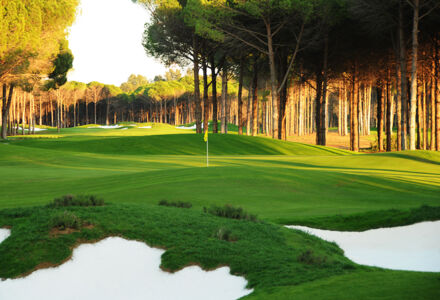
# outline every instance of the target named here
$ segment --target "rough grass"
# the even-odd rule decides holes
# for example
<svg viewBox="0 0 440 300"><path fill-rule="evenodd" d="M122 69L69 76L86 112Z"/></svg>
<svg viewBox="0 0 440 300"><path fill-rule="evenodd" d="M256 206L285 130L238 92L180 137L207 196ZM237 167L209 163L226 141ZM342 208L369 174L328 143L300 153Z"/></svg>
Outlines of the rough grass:
<svg viewBox="0 0 440 300"><path fill-rule="evenodd" d="M305 220L293 220L288 223L306 226L316 228L341 231L364 231L369 229L401 226L413 224L424 221L433 221L440 220L440 207L433 207L425 205L420 207L407 210L400 210L396 209L373 211L359 214L345 215L338 215L325 217L313 218Z"/></svg>
<svg viewBox="0 0 440 300"><path fill-rule="evenodd" d="M298 231L289 230L276 225L220 218L191 209L178 209L158 206L124 205L117 204L98 207L68 207L58 208L40 207L4 210L0 212L0 227L11 226L11 236L0 245L0 278L11 278L30 271L43 263L59 264L69 257L72 247L80 241L84 242L98 240L108 236L120 236L130 239L141 240L152 246L169 249L162 257L161 267L166 270L175 271L191 264L199 264L206 269L212 269L224 265L229 265L233 274L245 275L249 282L249 287L268 286L283 284L296 284L314 279L353 271L357 266L344 257L341 250L334 244L328 243ZM73 214L88 223L94 224L93 228L57 237L50 236L49 231L53 218L66 212ZM304 251L306 247L313 247L318 254L327 258L327 262L316 269L298 261L297 257ZM212 236L221 227L234 233L237 241L231 244Z"/></svg>
<svg viewBox="0 0 440 300"><path fill-rule="evenodd" d="M248 281L248 287L256 289L251 299L289 299L291 295L299 295L304 299L321 299L321 292L329 299L342 294L350 279L350 296L359 295L364 298L372 292L371 284L380 285L377 290L390 299L401 299L400 284L414 280L420 286L402 287L406 290L410 290L415 298L434 299L438 293L439 274L433 273L423 274L415 272L397 272L356 265L344 257L342 251L333 243L329 243L300 231L290 230L268 223L259 223L221 218L199 212L192 209L185 210L156 206L114 204L100 207L78 207L58 208L40 207L0 210L0 227L12 225L12 234L0 246L0 278L13 278L30 272L36 268L59 264L69 258L73 248L80 242L93 242L108 236L116 236L143 241L152 246L168 249L162 256L161 268L172 272L196 263L205 269L212 269L225 265L230 266L232 274L244 276ZM52 218L65 211L94 224L94 228L83 228L79 231L59 236L50 235L48 225ZM377 284L386 277L387 284ZM354 285L358 281L363 284Z"/></svg>

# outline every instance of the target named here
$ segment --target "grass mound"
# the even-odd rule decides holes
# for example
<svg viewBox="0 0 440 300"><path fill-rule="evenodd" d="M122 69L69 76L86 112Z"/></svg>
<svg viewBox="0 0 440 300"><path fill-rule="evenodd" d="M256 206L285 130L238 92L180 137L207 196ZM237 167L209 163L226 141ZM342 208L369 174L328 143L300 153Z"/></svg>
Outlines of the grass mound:
<svg viewBox="0 0 440 300"><path fill-rule="evenodd" d="M80 219L73 213L68 211L61 211L63 212L58 212L54 215L52 217L51 222L52 228L55 228L60 230L73 229L78 229L81 227L82 223Z"/></svg>
<svg viewBox="0 0 440 300"><path fill-rule="evenodd" d="M72 195L68 194L70 195L65 195L54 199L53 202L48 205L50 207L58 207L79 206L100 206L104 205L104 201L102 198L92 195Z"/></svg>
<svg viewBox="0 0 440 300"><path fill-rule="evenodd" d="M359 214L343 215L337 215L325 217L313 218L306 220L301 220L293 221L292 224L324 229L343 231L363 231L375 228L392 227L409 225L424 221L433 221L440 220L440 207L436 207L425 205L420 206L420 207L407 210L402 210L394 209L374 211Z"/></svg>
<svg viewBox="0 0 440 300"><path fill-rule="evenodd" d="M173 134L130 136L114 136L110 135L122 131L109 129L106 131L102 132L109 135L97 136L91 134L87 135L66 135L63 139L55 140L24 140L15 142L16 145L37 148L65 151L120 155L206 155L206 145L203 140L203 136L198 134ZM255 137L232 135L211 134L209 137L210 155L304 155L308 156L331 155L351 155L349 151L318 146L295 143L259 137ZM128 134L146 131L141 129L126 130L121 132Z"/></svg>
<svg viewBox="0 0 440 300"><path fill-rule="evenodd" d="M175 207L182 208L191 208L192 206L193 205L189 202L175 201L177 202L168 201L164 199L157 203L161 206Z"/></svg>
<svg viewBox="0 0 440 300"><path fill-rule="evenodd" d="M386 277L388 283L380 285L381 296L388 299L418 299L408 298L399 286L412 280L421 286L412 285L413 293L417 291L419 298L434 299L438 296L438 273L424 274L416 272L398 272L356 265L343 256L342 250L333 243L329 243L300 231L290 230L270 223L241 221L218 217L193 210L168 209L160 206L111 204L92 208L76 206L54 208L40 207L0 210L0 227L12 226L12 233L0 246L0 278L12 278L28 273L38 268L59 265L71 256L73 248L81 242L91 242L115 235L130 239L142 241L151 246L168 249L162 256L161 268L168 271L177 271L189 265L197 264L206 269L212 269L226 265L230 266L232 274L244 276L248 281L248 287L255 289L248 299L290 299L294 290L321 282L328 283L331 287L326 289L337 296L346 286L347 281L338 278L355 278L366 275L366 281L362 281L349 296L367 294L372 290L370 283L378 282ZM77 230L61 235L50 235L48 226L53 218L60 215L74 215L79 219L92 223L93 227L81 227ZM320 289L320 293L326 293L325 285ZM309 288L302 292L313 293L313 289Z"/></svg>
<svg viewBox="0 0 440 300"><path fill-rule="evenodd" d="M230 205L226 205L222 207L213 205L214 206L212 206L208 208L204 207L204 212L207 213L220 217L241 220L248 220L254 222L258 221L257 220L257 216L252 214L247 213L243 208L239 207L234 207Z"/></svg>

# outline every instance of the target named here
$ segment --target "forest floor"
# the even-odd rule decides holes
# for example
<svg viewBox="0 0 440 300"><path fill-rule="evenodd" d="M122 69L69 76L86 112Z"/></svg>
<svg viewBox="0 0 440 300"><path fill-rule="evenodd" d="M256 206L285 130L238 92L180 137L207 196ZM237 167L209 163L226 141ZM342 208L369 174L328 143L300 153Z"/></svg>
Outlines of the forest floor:
<svg viewBox="0 0 440 300"><path fill-rule="evenodd" d="M350 136L348 135L344 136L340 136L337 129L329 129L327 136L327 146L341 149L350 150ZM310 144L316 144L316 133L312 133L314 134L300 136L296 135L290 136L288 137L288 141L295 142ZM371 131L371 135L367 136L361 135L359 139L360 141L360 149L366 149L370 148L372 143L376 140L376 133Z"/></svg>
<svg viewBox="0 0 440 300"><path fill-rule="evenodd" d="M244 275L255 291L248 299L288 299L294 296L299 299L365 299L375 295L385 299L434 299L440 297L438 286L440 274L386 270L360 266L348 261L334 245L308 235L282 228L283 223L342 230L356 230L403 225L428 220L440 220L440 153L426 151L368 154L357 154L340 149L236 135L209 135L210 167L206 167L206 146L202 137L189 130L179 130L167 125L141 124L153 128L143 129L127 126L117 129L71 128L61 130L49 129L35 136L19 137L0 143L0 227L12 226L12 235L0 245L0 277L7 278L27 273L39 265L60 263L70 256L72 247L82 241L94 241L110 235L145 241L149 245L169 249L161 259L164 269L176 270L190 263L197 263L207 268L228 264L234 274ZM63 209L70 211L95 226L61 236L50 236L50 221L53 215ZM93 194L104 198L109 205L96 208L44 208L53 198L66 194ZM240 221L220 218L203 213L203 207L227 204L243 207L248 212L257 215L260 222ZM158 207L159 200L191 202L192 209ZM236 242L228 242L215 237L219 229L228 228L240 239Z"/></svg>

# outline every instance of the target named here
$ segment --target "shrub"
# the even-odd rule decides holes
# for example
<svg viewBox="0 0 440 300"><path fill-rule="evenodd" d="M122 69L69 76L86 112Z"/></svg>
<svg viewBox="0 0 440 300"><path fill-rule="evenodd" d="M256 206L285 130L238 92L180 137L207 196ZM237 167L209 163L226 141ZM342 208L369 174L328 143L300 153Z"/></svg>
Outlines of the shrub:
<svg viewBox="0 0 440 300"><path fill-rule="evenodd" d="M100 206L104 205L104 201L103 199L93 195L79 195L77 196L68 194L58 198L55 198L51 204L49 204L49 207L56 207L77 206Z"/></svg>
<svg viewBox="0 0 440 300"><path fill-rule="evenodd" d="M168 201L164 199L157 203L161 206L175 207L182 208L191 208L192 206L193 205L189 202L184 202L180 201L174 202L168 202Z"/></svg>
<svg viewBox="0 0 440 300"><path fill-rule="evenodd" d="M204 212L207 213L217 216L226 218L247 220L255 222L257 221L257 216L252 214L248 214L245 210L240 207L237 208L230 205L226 205L222 207L218 206L212 206L209 208L204 207Z"/></svg>
<svg viewBox="0 0 440 300"><path fill-rule="evenodd" d="M229 229L221 227L214 233L214 237L218 238L220 240L232 242L230 241L237 241L237 239L233 234L232 236L232 231Z"/></svg>
<svg viewBox="0 0 440 300"><path fill-rule="evenodd" d="M318 257L314 255L312 250L306 250L305 252L301 253L298 257L298 261L309 265L320 265L326 262L327 258L328 257Z"/></svg>
<svg viewBox="0 0 440 300"><path fill-rule="evenodd" d="M52 228L56 228L61 230L70 229L78 229L81 227L82 223L80 219L74 214L68 211L64 211L56 214L52 217L51 224Z"/></svg>

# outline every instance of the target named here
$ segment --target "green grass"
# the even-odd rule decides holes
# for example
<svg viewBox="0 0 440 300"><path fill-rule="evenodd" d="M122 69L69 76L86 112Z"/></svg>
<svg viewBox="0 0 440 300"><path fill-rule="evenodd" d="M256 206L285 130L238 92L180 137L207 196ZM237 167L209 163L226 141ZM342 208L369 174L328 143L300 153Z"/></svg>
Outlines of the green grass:
<svg viewBox="0 0 440 300"><path fill-rule="evenodd" d="M0 245L0 278L11 278L28 273L42 265L58 265L70 257L73 248L80 242L93 242L108 236L119 236L129 239L144 241L150 246L168 249L162 256L161 268L171 272L177 271L188 265L197 264L208 270L225 265L230 266L232 274L244 276L248 281L248 286L256 291L249 299L288 299L293 295L306 299L349 299L349 295L361 299L368 299L372 294L372 287L380 286L373 292L386 299L433 299L439 295L438 284L440 275L435 273L400 272L356 265L343 256L343 252L333 243L329 243L297 230L290 230L269 223L227 219L210 215L199 210L142 205L130 205L115 204L97 207L69 207L57 208L41 207L0 210L0 226L12 226L12 235ZM50 232L54 217L67 213L92 226L69 234L53 236ZM219 229L227 230L234 235L234 242L226 241L215 236ZM301 259L305 252L314 259L305 261ZM408 287L403 284L418 284Z"/></svg>
<svg viewBox="0 0 440 300"><path fill-rule="evenodd" d="M409 224L426 220L438 220L440 203L440 154L428 151L370 154L358 154L331 148L272 140L268 138L209 134L210 167L206 168L205 144L202 136L164 124L141 124L152 129L110 129L78 128L62 129L59 135L54 128L38 133L38 139L13 138L0 144L0 226L12 225L12 235L0 247L0 277L11 277L27 272L42 262L59 263L70 255L72 246L79 241L95 240L111 234L146 241L151 246L159 246L169 249L163 257L163 268L176 270L190 263L198 263L209 269L224 264L230 265L234 274L243 274L256 289L249 299L289 299L294 295L300 299L346 299L348 294L360 299L367 298L372 290L384 299L437 298L438 292L432 288L439 283L439 274L389 271L357 266L347 269L340 267L348 262L332 245L300 233L281 228L278 224L299 224L342 230L363 230L371 228ZM88 208L68 207L74 214L95 227L55 238L48 236L50 220L57 209L33 207L47 204L54 198L67 194L92 194L104 198L108 206ZM241 207L262 221L257 223L220 218L202 213L203 207L227 205ZM310 249L334 262L325 268L305 266L297 261L298 256ZM193 208L185 209L162 207L157 204L162 200L173 202L190 202ZM239 239L233 243L215 238L220 229ZM383 278L388 284L379 284Z"/></svg>

